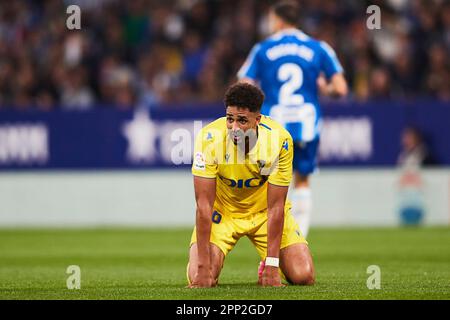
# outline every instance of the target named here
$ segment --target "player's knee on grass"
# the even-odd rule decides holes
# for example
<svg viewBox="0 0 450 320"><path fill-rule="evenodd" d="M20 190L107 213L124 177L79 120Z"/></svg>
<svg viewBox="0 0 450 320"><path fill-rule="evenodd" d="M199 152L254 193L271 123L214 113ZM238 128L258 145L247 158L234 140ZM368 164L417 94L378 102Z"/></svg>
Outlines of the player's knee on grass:
<svg viewBox="0 0 450 320"><path fill-rule="evenodd" d="M291 273L288 278L287 276L286 278L289 283L293 285L313 285L315 282L315 277L314 272L312 268L297 268L298 271L291 272Z"/></svg>
<svg viewBox="0 0 450 320"><path fill-rule="evenodd" d="M305 244L296 244L287 247L281 250L280 255L280 265L288 283L295 285L313 285L315 281L315 274L314 267L311 254L310 254L308 246Z"/></svg>

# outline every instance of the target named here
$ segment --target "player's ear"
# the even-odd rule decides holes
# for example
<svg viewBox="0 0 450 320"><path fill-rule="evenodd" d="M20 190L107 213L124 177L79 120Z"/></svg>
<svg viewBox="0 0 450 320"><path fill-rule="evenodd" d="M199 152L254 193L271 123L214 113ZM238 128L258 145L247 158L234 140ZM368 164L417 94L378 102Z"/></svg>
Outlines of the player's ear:
<svg viewBox="0 0 450 320"><path fill-rule="evenodd" d="M256 117L256 123L258 126L261 120L261 115L259 112Z"/></svg>

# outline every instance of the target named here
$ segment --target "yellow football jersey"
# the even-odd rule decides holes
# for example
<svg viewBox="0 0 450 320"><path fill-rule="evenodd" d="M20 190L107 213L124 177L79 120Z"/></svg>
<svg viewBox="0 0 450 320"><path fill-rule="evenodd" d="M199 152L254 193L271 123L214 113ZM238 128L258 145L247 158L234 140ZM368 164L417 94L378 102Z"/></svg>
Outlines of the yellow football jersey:
<svg viewBox="0 0 450 320"><path fill-rule="evenodd" d="M216 179L216 197L214 207L219 213L241 217L267 210L267 182L278 186L289 186L292 178L293 143L291 135L278 123L263 114L257 130L258 134L256 142L247 155L241 146L234 144L228 134L225 117L220 118L204 127L198 134L195 141L194 154L192 169L192 174L196 176ZM286 205L290 206L288 200Z"/></svg>

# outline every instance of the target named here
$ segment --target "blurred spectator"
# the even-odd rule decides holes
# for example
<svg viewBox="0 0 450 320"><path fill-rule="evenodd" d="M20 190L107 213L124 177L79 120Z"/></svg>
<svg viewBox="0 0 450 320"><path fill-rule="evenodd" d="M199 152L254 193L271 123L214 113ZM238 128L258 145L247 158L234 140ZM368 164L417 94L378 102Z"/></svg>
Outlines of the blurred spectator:
<svg viewBox="0 0 450 320"><path fill-rule="evenodd" d="M399 166L406 169L418 169L423 166L432 165L435 163L425 143L421 132L416 128L411 126L407 126L404 130L402 134L401 141L402 149L400 153L397 161Z"/></svg>
<svg viewBox="0 0 450 320"><path fill-rule="evenodd" d="M235 80L236 72L254 43L267 35L267 9L272 0L139 0L131 1L109 0L16 0L0 2L0 107L35 108L50 110L55 107L84 109L102 105L128 109L138 104L150 108L180 102L219 102L227 85ZM450 101L450 2L443 0L330 1L326 0L299 0L302 10L301 28L306 33L328 42L335 48L344 67L354 100L427 97ZM371 3L381 6L382 20L381 30L367 30L366 25L366 9ZM66 7L72 3L81 7L81 31L66 30Z"/></svg>
<svg viewBox="0 0 450 320"><path fill-rule="evenodd" d="M36 107L40 110L45 111L49 111L53 109L55 105L55 101L54 94L48 90L44 89L43 90L39 92L36 96Z"/></svg>
<svg viewBox="0 0 450 320"><path fill-rule="evenodd" d="M392 88L390 77L387 68L377 68L372 71L370 76L369 85L369 89L370 95L372 99L387 99L391 98L391 94Z"/></svg>
<svg viewBox="0 0 450 320"><path fill-rule="evenodd" d="M199 74L203 66L205 58L205 48L202 46L200 34L194 32L190 32L185 35L183 42L183 63L182 80L185 81L193 86L193 89L196 89L198 85L197 82Z"/></svg>
<svg viewBox="0 0 450 320"><path fill-rule="evenodd" d="M450 100L450 75L449 71L448 71L450 67L448 59L448 52L442 44L433 44L430 49L428 58L429 62L427 73L425 87L426 92L431 96L435 96L443 100Z"/></svg>
<svg viewBox="0 0 450 320"><path fill-rule="evenodd" d="M397 56L397 57L392 65L391 71L391 75L392 83L396 97L401 98L406 98L414 96L418 89L420 85L415 78L417 73L412 59L411 55L404 51L401 51Z"/></svg>
<svg viewBox="0 0 450 320"><path fill-rule="evenodd" d="M80 67L76 67L66 71L65 79L60 88L61 103L62 107L68 109L72 109L85 110L93 106L94 102L94 96L91 90L87 85L86 78L86 72L84 68Z"/></svg>
<svg viewBox="0 0 450 320"><path fill-rule="evenodd" d="M426 213L426 207L424 199L424 183L422 175L422 168L426 166L434 164L434 163L423 138L422 134L419 129L412 126L408 126L402 131L401 142L402 148L397 161L399 168L398 195L398 209L401 223L405 225L417 225L421 223Z"/></svg>

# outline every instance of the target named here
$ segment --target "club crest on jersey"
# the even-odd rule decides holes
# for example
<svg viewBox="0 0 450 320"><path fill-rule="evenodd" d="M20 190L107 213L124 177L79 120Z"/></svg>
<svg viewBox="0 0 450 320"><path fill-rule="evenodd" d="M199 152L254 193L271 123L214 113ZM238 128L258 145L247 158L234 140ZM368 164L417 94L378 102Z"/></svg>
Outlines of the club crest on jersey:
<svg viewBox="0 0 450 320"><path fill-rule="evenodd" d="M285 140L283 143L282 148L286 150L287 152L289 147L288 141L289 140Z"/></svg>
<svg viewBox="0 0 450 320"><path fill-rule="evenodd" d="M212 134L210 133L212 132L207 132L206 140L209 141L207 140L212 140L213 138Z"/></svg>
<svg viewBox="0 0 450 320"><path fill-rule="evenodd" d="M228 163L230 156L231 155L227 153L225 156L225 160L227 164Z"/></svg>

